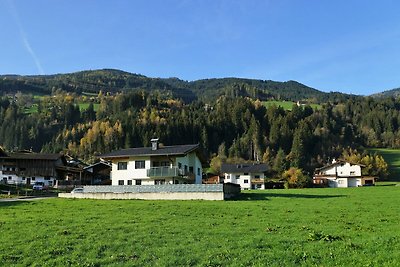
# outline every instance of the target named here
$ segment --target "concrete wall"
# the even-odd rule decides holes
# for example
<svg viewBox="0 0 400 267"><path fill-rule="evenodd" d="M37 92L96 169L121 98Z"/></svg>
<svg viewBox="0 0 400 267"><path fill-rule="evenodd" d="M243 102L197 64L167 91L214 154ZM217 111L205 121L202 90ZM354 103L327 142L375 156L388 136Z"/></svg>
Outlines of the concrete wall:
<svg viewBox="0 0 400 267"><path fill-rule="evenodd" d="M72 198L95 199L131 199L154 200L224 200L224 192L170 192L148 193L114 193L110 192L108 193L60 193L58 197L65 198Z"/></svg>
<svg viewBox="0 0 400 267"><path fill-rule="evenodd" d="M65 198L78 198L101 199L134 199L157 200L222 200L232 198L240 194L240 186L235 184L215 184L211 185L197 184L182 184L178 185L156 185L148 186L144 185L140 186L83 186L83 193L60 193L58 197Z"/></svg>

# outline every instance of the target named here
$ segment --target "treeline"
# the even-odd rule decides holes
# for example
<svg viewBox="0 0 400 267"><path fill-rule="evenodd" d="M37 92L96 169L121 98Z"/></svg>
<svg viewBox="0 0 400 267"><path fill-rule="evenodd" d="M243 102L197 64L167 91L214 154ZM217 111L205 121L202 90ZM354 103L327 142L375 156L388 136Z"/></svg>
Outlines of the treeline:
<svg viewBox="0 0 400 267"><path fill-rule="evenodd" d="M291 111L275 106L266 108L261 101L245 97L231 97L223 96L210 103L197 101L187 104L178 99L168 98L158 93L151 94L144 91L138 91L107 96L101 94L91 99L84 99L91 103L85 110L79 108L78 101L82 101L82 97L77 95L59 94L42 98L37 104L37 112L26 113L20 103L4 97L0 100L0 141L7 150L30 149L45 152L65 152L89 161L95 160L95 156L115 149L131 147L148 146L151 138L158 137L166 145L199 143L205 155L212 163L212 167L218 168L218 162L229 159L265 162L269 164L274 175L279 176L291 167L301 169L310 174L314 168L326 163L328 159L341 157L342 153L350 148L361 150L365 147L400 147L400 102L392 98L384 99L361 98L348 100L338 104L326 103L321 108L313 110L310 106L300 106L294 105Z"/></svg>

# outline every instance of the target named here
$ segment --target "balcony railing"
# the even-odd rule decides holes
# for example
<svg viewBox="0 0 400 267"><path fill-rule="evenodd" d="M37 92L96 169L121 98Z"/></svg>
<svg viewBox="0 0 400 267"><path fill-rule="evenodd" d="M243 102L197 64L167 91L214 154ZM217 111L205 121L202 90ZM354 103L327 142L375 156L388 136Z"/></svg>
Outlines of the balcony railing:
<svg viewBox="0 0 400 267"><path fill-rule="evenodd" d="M149 169L147 169L147 176L150 177L175 177L182 176L185 174L183 170L180 169L176 166L172 166L174 167L153 167Z"/></svg>

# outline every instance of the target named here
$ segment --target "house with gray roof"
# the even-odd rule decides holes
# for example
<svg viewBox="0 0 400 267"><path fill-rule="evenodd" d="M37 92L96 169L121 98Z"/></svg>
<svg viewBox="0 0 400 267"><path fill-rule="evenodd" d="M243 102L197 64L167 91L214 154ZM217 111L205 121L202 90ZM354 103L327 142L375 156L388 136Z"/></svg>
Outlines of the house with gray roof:
<svg viewBox="0 0 400 267"><path fill-rule="evenodd" d="M160 146L158 139L151 139L152 147L129 148L115 151L99 156L102 160L110 161L112 164L111 175L112 185L146 185L169 184L185 184L192 183L201 184L202 180L202 165L199 156L199 144L167 146Z"/></svg>
<svg viewBox="0 0 400 267"><path fill-rule="evenodd" d="M266 176L265 175L268 170L267 164L253 163L240 164L221 164L221 172L224 173L224 183L230 183L239 184L242 189L265 189L265 180Z"/></svg>

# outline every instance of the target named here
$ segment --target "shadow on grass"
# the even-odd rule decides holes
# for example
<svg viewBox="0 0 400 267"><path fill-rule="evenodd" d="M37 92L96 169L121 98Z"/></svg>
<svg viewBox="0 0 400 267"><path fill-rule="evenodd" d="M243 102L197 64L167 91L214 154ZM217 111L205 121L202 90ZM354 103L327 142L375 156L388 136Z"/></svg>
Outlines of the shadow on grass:
<svg viewBox="0 0 400 267"><path fill-rule="evenodd" d="M397 186L398 183L394 182L392 183L379 184L375 185L379 187L386 186Z"/></svg>
<svg viewBox="0 0 400 267"><path fill-rule="evenodd" d="M269 192L244 192L246 193L242 193L237 197L230 200L237 201L246 201L251 200L249 201L260 200L268 200L272 198L278 197L289 198L294 198L315 199L325 199L332 198L345 197L345 195L324 195L302 194L289 194L282 192L283 193Z"/></svg>
<svg viewBox="0 0 400 267"><path fill-rule="evenodd" d="M10 207L22 204L24 204L24 201L22 201L11 199L0 199L0 208Z"/></svg>

